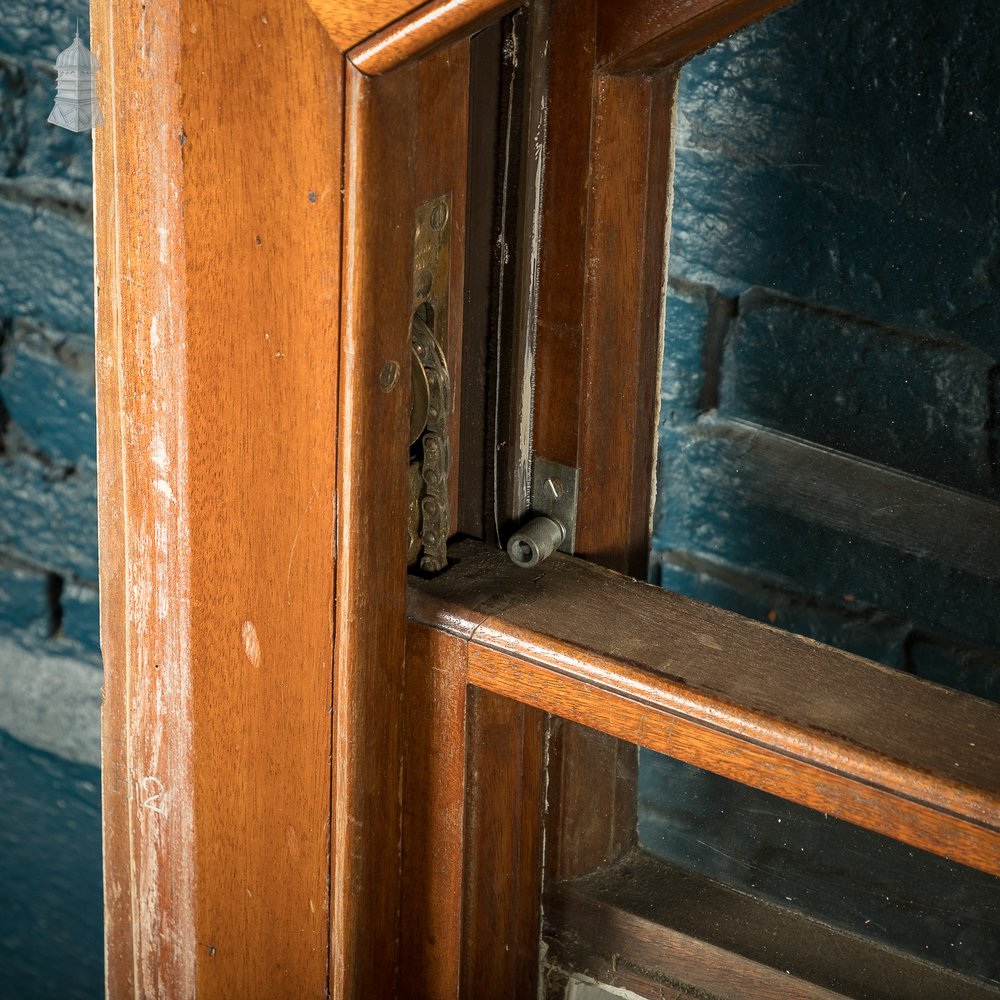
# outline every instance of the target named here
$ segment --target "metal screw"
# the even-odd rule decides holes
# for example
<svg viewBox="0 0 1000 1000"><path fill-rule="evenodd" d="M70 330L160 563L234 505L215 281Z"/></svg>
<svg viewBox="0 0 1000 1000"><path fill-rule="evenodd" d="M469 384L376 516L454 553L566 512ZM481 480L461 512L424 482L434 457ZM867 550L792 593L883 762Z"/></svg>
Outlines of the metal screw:
<svg viewBox="0 0 1000 1000"><path fill-rule="evenodd" d="M400 368L398 362L391 360L384 364L379 377L379 382L381 390L385 393L389 393L397 383L400 375Z"/></svg>
<svg viewBox="0 0 1000 1000"><path fill-rule="evenodd" d="M425 299L429 294L433 285L433 274L431 270L424 268L417 274L415 282L415 294L418 299Z"/></svg>
<svg viewBox="0 0 1000 1000"><path fill-rule="evenodd" d="M443 229L448 220L448 209L446 203L442 202L438 202L434 207L431 213L430 222L433 229L439 231Z"/></svg>
<svg viewBox="0 0 1000 1000"><path fill-rule="evenodd" d="M562 496L563 490L562 483L558 480L554 478L548 478L544 484L544 488L553 500L558 499Z"/></svg>

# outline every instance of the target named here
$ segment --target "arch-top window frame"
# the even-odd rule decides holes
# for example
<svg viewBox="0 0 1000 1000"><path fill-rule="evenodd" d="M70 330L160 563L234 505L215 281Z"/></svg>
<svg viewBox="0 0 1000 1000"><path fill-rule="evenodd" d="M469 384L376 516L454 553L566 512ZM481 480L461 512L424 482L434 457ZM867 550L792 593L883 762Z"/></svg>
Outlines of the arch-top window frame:
<svg viewBox="0 0 1000 1000"><path fill-rule="evenodd" d="M181 0L142 5L94 0L92 26L107 126L95 133L102 640L107 675L103 727L108 996L430 996L527 994L537 981L544 825L546 876L556 884L618 859L634 839L635 752L619 739L657 749L1000 875L999 710L840 653L646 588L618 574L645 572L670 178L670 117L675 67L690 54L785 3L780 0L553 0L543 8L547 121L533 305L536 376L533 451L581 470L577 559L556 557L535 580L515 580L482 544L464 542L455 570L408 590L405 569L407 391L379 385L385 363L407 358L414 210L429 198L452 191L453 330L461 327L469 140L470 35L518 6L511 0L280 0L267 4ZM843 712L837 685L854 686L864 711ZM800 697L792 710L779 697L793 687Z"/></svg>

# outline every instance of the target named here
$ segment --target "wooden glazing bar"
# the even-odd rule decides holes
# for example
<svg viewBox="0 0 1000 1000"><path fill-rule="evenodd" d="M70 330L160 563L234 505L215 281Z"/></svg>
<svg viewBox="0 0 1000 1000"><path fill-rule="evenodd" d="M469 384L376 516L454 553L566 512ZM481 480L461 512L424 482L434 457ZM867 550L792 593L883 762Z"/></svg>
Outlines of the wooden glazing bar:
<svg viewBox="0 0 1000 1000"><path fill-rule="evenodd" d="M579 469L581 486L576 542L576 552L607 567L642 574L646 563L656 420L664 256L670 171L672 76L621 78L595 77L597 4L554 1L551 16L548 116L539 276L536 364L535 453ZM611 860L634 838L635 751L606 736L563 722L556 726L550 750L550 785L546 864L550 877L567 877ZM617 804L603 820L574 806L592 798Z"/></svg>
<svg viewBox="0 0 1000 1000"><path fill-rule="evenodd" d="M597 64L603 72L619 74L639 72L677 64L766 15L787 5L792 0L598 0L597 46Z"/></svg>
<svg viewBox="0 0 1000 1000"><path fill-rule="evenodd" d="M402 891L400 922L400 981L406 996L436 998L457 997L461 975L462 941L467 707L466 640L411 622L407 635L403 731L407 752L403 764Z"/></svg>
<svg viewBox="0 0 1000 1000"><path fill-rule="evenodd" d="M447 589L453 606L463 585L471 601L489 603L489 594L506 594L503 609L484 616L471 634L469 660L470 683L770 792L982 870L1000 875L1000 710L992 704L933 685L863 659L608 572L579 560L554 555L534 573L519 572L502 554L464 542L454 550L458 561ZM432 584L421 584L423 621L448 627L445 616L435 623Z"/></svg>
<svg viewBox="0 0 1000 1000"><path fill-rule="evenodd" d="M480 689L470 689L468 706L467 811L464 848L465 860L462 935L461 998L471 1000L484 996L501 1000L519 1000L536 995L539 973L544 782L545 715L526 704Z"/></svg>

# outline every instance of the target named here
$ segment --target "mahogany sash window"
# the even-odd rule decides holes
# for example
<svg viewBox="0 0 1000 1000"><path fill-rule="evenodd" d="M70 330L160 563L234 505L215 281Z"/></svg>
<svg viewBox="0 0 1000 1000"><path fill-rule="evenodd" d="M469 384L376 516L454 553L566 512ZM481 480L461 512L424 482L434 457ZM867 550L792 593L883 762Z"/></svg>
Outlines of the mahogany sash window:
<svg viewBox="0 0 1000 1000"><path fill-rule="evenodd" d="M692 53L783 4L777 0L552 0L515 13L511 0L280 0L268 5L182 0L143 6L97 0L92 20L107 126L95 133L103 645L105 661L104 794L108 991L110 996L530 997L582 966L639 990L692 988L719 996L996 996L998 991L689 881L634 854L637 744L992 874L1000 874L1000 709L634 581L645 574L671 161L669 131L676 67ZM455 537L444 573L406 574L415 230L420 207L449 196L445 359L452 387L448 500ZM513 567L494 539L527 513L532 455L580 470L575 555L554 555L533 573ZM714 908L743 930L773 924L788 946L774 950L697 922Z"/></svg>

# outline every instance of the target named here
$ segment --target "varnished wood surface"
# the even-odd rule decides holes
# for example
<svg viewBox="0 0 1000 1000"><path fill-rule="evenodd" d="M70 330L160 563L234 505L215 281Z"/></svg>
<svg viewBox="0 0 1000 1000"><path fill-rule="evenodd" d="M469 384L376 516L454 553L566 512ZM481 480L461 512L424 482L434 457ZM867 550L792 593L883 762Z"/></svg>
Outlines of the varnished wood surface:
<svg viewBox="0 0 1000 1000"><path fill-rule="evenodd" d="M401 882L400 835L402 816L399 792L404 745L402 741L406 566L404 523L410 386L408 375L415 214L420 204L443 193L452 192L452 293L450 297L448 359L454 373L460 372L464 211L468 43L462 43L383 77L369 78L349 66L345 107L345 212L344 297L338 488L337 606L334 714L334 817L330 992L333 997L390 996L396 988ZM457 113L440 126L434 142L420 127L423 108L445 106ZM394 362L403 375L385 392L379 379L384 367Z"/></svg>
<svg viewBox="0 0 1000 1000"><path fill-rule="evenodd" d="M400 921L400 995L433 998L457 997L461 974L463 903L467 696L466 666L467 644L462 639L411 622L407 635L404 699L404 743L406 750L403 767L402 890Z"/></svg>
<svg viewBox="0 0 1000 1000"><path fill-rule="evenodd" d="M544 791L545 713L482 689L470 691L468 707L467 804L462 942L461 997L466 1000L487 996L496 1000L518 1000L535 995L539 972L540 919Z"/></svg>
<svg viewBox="0 0 1000 1000"><path fill-rule="evenodd" d="M370 75L379 75L420 57L461 38L465 38L520 6L523 0L433 0L416 7L407 14L352 48L348 55L355 67ZM321 0L309 0L318 7Z"/></svg>
<svg viewBox="0 0 1000 1000"><path fill-rule="evenodd" d="M548 76L548 111L542 213L543 242L540 250L536 348L536 396L540 403L536 408L534 427L535 450L546 458L573 467L578 466L579 412L584 342L584 309L587 233L587 207L590 188L591 109L592 76L594 72L596 0L553 0L551 7Z"/></svg>
<svg viewBox="0 0 1000 1000"><path fill-rule="evenodd" d="M299 0L282 0L271 6L180 1L156 5L95 4L93 28L106 125L95 132L102 645L105 663L104 756L108 996L324 996L328 937L333 505L340 267L341 56Z"/></svg>
<svg viewBox="0 0 1000 1000"><path fill-rule="evenodd" d="M554 555L535 573L520 572L502 554L469 541L455 548L456 566L439 582L414 585L424 593L409 605L425 623L444 628L470 627L469 682L675 757L991 873L1000 874L1000 710L992 704L933 685L856 657L625 578L575 559ZM441 588L443 613L433 608L434 587ZM464 591L470 611L456 609Z"/></svg>
<svg viewBox="0 0 1000 1000"><path fill-rule="evenodd" d="M546 824L545 870L547 879L556 880L572 877L614 861L635 844L637 837L637 792L638 750L636 746L584 725L552 715L550 722Z"/></svg>
<svg viewBox="0 0 1000 1000"><path fill-rule="evenodd" d="M580 469L580 488L576 552L609 568L640 573L646 559L655 437L664 252L670 172L670 78L595 78L597 4L556 1L552 7L548 73L549 85L537 319L535 453ZM635 753L606 735L578 731L568 722L560 725L549 756L553 777L546 835L553 846L545 862L551 877L567 877L611 860L634 836L634 825L623 803L635 800ZM619 804L599 822L595 814L576 808L590 797Z"/></svg>
<svg viewBox="0 0 1000 1000"><path fill-rule="evenodd" d="M339 49L345 51L419 7L421 0L299 0L300 4L306 2Z"/></svg>
<svg viewBox="0 0 1000 1000"><path fill-rule="evenodd" d="M669 133L676 79L669 73L648 77L599 77L594 81L590 193L588 207L587 260L583 322L582 390L579 402L579 439L580 495L577 531L577 554L611 569L644 576L648 557L664 308L665 256L669 192L672 181L672 148Z"/></svg>
<svg viewBox="0 0 1000 1000"><path fill-rule="evenodd" d="M829 1000L839 996L860 1000L996 1000L1000 988L956 973L781 907L755 899L713 881L674 868L636 850L613 866L572 882L547 887L544 906L549 963L591 975L603 982L661 1000L664 980L730 1000Z"/></svg>
<svg viewBox="0 0 1000 1000"><path fill-rule="evenodd" d="M598 0L597 63L605 71L621 74L676 64L773 11L787 5L792 0Z"/></svg>

